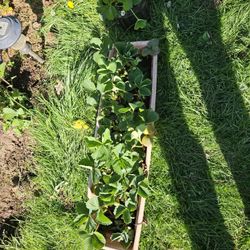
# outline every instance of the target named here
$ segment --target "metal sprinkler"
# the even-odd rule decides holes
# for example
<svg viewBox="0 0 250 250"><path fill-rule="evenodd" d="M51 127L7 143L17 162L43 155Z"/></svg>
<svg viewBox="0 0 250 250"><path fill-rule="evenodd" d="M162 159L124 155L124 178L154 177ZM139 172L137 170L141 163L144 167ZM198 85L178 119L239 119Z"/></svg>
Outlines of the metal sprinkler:
<svg viewBox="0 0 250 250"><path fill-rule="evenodd" d="M22 34L21 25L20 21L15 17L13 16L8 16L4 17L0 17L0 50L11 48L19 51L23 54L28 54L40 63L43 64L44 60L34 52L32 51L31 46L27 41L27 40L26 36Z"/></svg>

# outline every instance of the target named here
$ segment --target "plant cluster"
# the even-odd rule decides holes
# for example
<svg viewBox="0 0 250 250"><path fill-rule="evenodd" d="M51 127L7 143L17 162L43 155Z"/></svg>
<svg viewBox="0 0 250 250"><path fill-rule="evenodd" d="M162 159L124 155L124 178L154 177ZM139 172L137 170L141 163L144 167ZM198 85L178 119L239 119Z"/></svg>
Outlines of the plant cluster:
<svg viewBox="0 0 250 250"><path fill-rule="evenodd" d="M113 20L117 18L125 16L127 12L131 11L133 15L136 19L136 22L134 28L136 30L143 29L147 26L147 21L143 19L139 18L133 10L134 7L142 2L142 0L101 0L100 3L99 11L105 19L109 20Z"/></svg>
<svg viewBox="0 0 250 250"><path fill-rule="evenodd" d="M19 90L15 89L11 89L9 90L2 87L0 89L0 121L2 121L2 123L3 131L6 132L10 129L12 129L16 135L21 135L21 134L25 129L29 127L30 123L30 115L26 107L28 102L28 100L25 94L21 93Z"/></svg>
<svg viewBox="0 0 250 250"><path fill-rule="evenodd" d="M105 236L111 232L110 240L119 242L126 248L130 246L133 241L135 224L135 216L138 205L138 201L139 197L147 198L149 194L149 187L147 175L145 173L145 163L146 147L150 145L153 133L152 125L158 118L158 114L152 110L147 108L146 102L151 94L151 80L146 78L141 69L140 64L142 58L141 53L129 43L118 43L113 47L108 43L103 44L101 40L94 38L91 43L97 50L92 58L98 66L97 75L91 79L85 80L84 84L85 88L89 91L90 95L88 100L90 105L95 105L99 102L98 119L98 130L95 137L86 137L86 144L88 151L87 156L81 161L81 165L86 168L91 170L90 176L92 197L85 203L79 203L77 207L78 216L74 222L80 227L80 231L84 238L84 249L101 249L105 244ZM100 96L99 100L95 96Z"/></svg>

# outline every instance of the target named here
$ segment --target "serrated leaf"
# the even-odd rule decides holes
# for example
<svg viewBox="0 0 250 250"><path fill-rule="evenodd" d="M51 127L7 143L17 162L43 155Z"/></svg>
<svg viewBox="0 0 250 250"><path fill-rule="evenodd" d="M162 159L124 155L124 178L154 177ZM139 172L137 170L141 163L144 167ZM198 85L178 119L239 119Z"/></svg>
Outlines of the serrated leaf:
<svg viewBox="0 0 250 250"><path fill-rule="evenodd" d="M102 142L104 143L113 141L111 140L111 136L110 131L107 127L107 129L105 129L104 133L102 135Z"/></svg>
<svg viewBox="0 0 250 250"><path fill-rule="evenodd" d="M86 99L87 104L91 105L89 106L93 106L97 105L97 102L95 98L91 97L88 96Z"/></svg>
<svg viewBox="0 0 250 250"><path fill-rule="evenodd" d="M132 9L133 5L133 1L129 0L123 0L123 9L126 11L130 11L128 10Z"/></svg>
<svg viewBox="0 0 250 250"><path fill-rule="evenodd" d="M96 230L97 225L93 218L90 216L89 216L84 228L87 232L93 232L93 230Z"/></svg>
<svg viewBox="0 0 250 250"><path fill-rule="evenodd" d="M74 222L74 225L79 226L80 226L87 222L88 218L89 217L84 214L81 214L79 215L75 218L73 222Z"/></svg>
<svg viewBox="0 0 250 250"><path fill-rule="evenodd" d="M100 224L107 226L112 224L112 221L104 214L103 210L99 210L97 214L96 221Z"/></svg>
<svg viewBox="0 0 250 250"><path fill-rule="evenodd" d="M131 214L129 210L129 209L126 208L124 212L123 211L123 216L122 217L125 223L126 224L130 224L132 221Z"/></svg>
<svg viewBox="0 0 250 250"><path fill-rule="evenodd" d="M117 69L117 65L116 62L112 62L108 65L107 69L111 71L113 73L115 73Z"/></svg>
<svg viewBox="0 0 250 250"><path fill-rule="evenodd" d="M115 206L114 213L116 219L120 217L124 212L126 208L125 206L121 205L120 205L116 207Z"/></svg>
<svg viewBox="0 0 250 250"><path fill-rule="evenodd" d="M143 19L138 19L135 24L134 28L135 30L144 29L147 25L147 21Z"/></svg>
<svg viewBox="0 0 250 250"><path fill-rule="evenodd" d="M122 114L126 113L130 111L130 108L126 107L128 108L121 108L117 111Z"/></svg>
<svg viewBox="0 0 250 250"><path fill-rule="evenodd" d="M129 80L130 81L136 83L137 85L141 83L143 80L144 75L143 75L142 71L138 68L133 69L132 71L130 71L128 76Z"/></svg>
<svg viewBox="0 0 250 250"><path fill-rule="evenodd" d="M86 250L100 250L105 246L106 242L105 238L102 234L98 232L94 232L94 233L85 234L81 234L81 235L83 239L83 249Z"/></svg>
<svg viewBox="0 0 250 250"><path fill-rule="evenodd" d="M86 202L82 201L83 202L77 202L76 205L76 210L78 214L83 215L88 215L89 213L89 211L86 206Z"/></svg>
<svg viewBox="0 0 250 250"><path fill-rule="evenodd" d="M121 233L113 233L111 236L111 240L114 241L118 241L119 242L123 240L123 237Z"/></svg>
<svg viewBox="0 0 250 250"><path fill-rule="evenodd" d="M122 173L122 169L121 165L120 160L116 160L112 165L113 170L116 174L121 175L122 175L123 171Z"/></svg>
<svg viewBox="0 0 250 250"><path fill-rule="evenodd" d="M129 103L129 105L132 109L133 111L138 108L142 108L144 105L144 103L142 102L138 102L140 101L133 103Z"/></svg>
<svg viewBox="0 0 250 250"><path fill-rule="evenodd" d="M111 5L107 6L105 6L102 8L104 17L109 20L111 21L115 19L117 17L118 13L115 7Z"/></svg>
<svg viewBox="0 0 250 250"><path fill-rule="evenodd" d="M103 55L101 54L99 53L101 52L95 52L93 56L93 59L99 66L104 65L105 65L105 59Z"/></svg>
<svg viewBox="0 0 250 250"><path fill-rule="evenodd" d="M99 205L99 201L97 196L94 196L88 200L86 204L86 206L89 210L93 211L97 211L98 210L100 206Z"/></svg>
<svg viewBox="0 0 250 250"><path fill-rule="evenodd" d="M117 158L118 157L119 157L121 153L124 146L122 143L120 143L114 147L113 151Z"/></svg>
<svg viewBox="0 0 250 250"><path fill-rule="evenodd" d="M102 43L101 39L99 38L93 38L90 40L90 44L95 45L98 47L100 47Z"/></svg>
<svg viewBox="0 0 250 250"><path fill-rule="evenodd" d="M89 79L85 79L83 83L83 86L86 90L91 91L95 91L96 89L96 87L94 83Z"/></svg>
<svg viewBox="0 0 250 250"><path fill-rule="evenodd" d="M146 122L149 123L155 122L159 120L159 116L157 112L156 112L151 109L150 109L146 111L146 115L145 119L146 117Z"/></svg>
<svg viewBox="0 0 250 250"><path fill-rule="evenodd" d="M3 115L2 115L4 120L11 120L15 117L17 116L17 112L14 110L10 108L6 107L7 108L3 108L2 113L3 111Z"/></svg>
<svg viewBox="0 0 250 250"><path fill-rule="evenodd" d="M150 193L148 186L148 184L146 180L145 180L139 183L137 192L139 196L140 195L142 197L146 199L146 197L147 199Z"/></svg>
<svg viewBox="0 0 250 250"><path fill-rule="evenodd" d="M82 159L79 163L79 165L93 167L94 165L94 160L90 157L86 156L86 157Z"/></svg>
<svg viewBox="0 0 250 250"><path fill-rule="evenodd" d="M146 87L141 87L139 90L139 94L142 96L151 96L152 93L150 88Z"/></svg>
<svg viewBox="0 0 250 250"><path fill-rule="evenodd" d="M102 144L99 140L93 137L85 137L85 142L88 148L91 148L101 146Z"/></svg>
<svg viewBox="0 0 250 250"><path fill-rule="evenodd" d="M102 234L98 232L94 232L93 236L94 235L95 236L93 240L93 247L94 245L95 249L99 250L97 249L101 249L105 246L106 242L105 238Z"/></svg>

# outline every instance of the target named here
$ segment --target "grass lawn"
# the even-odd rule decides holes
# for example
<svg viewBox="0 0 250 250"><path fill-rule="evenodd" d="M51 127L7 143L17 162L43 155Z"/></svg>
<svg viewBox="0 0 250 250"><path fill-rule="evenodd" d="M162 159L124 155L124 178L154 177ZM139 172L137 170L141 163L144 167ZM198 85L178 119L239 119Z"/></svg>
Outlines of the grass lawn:
<svg viewBox="0 0 250 250"><path fill-rule="evenodd" d="M160 38L161 53L159 63L157 110L160 115L160 121L156 124L157 132L150 177L153 191L147 202L146 213L147 224L144 228L141 240L141 249L149 250L184 249L219 249L224 250L239 249L250 250L250 113L250 6L248 1L240 0L232 0L216 1L216 6L210 1L192 0L151 0L151 19L148 27L142 31L125 31L113 26L107 31L114 40L138 40ZM48 112L36 114L37 128L34 134L40 146L37 158L41 167L36 182L43 191L43 196L30 203L31 211L21 230L21 240L13 242L7 249L45 250L50 249L81 249L81 241L71 223L74 215L70 209L65 208L65 200L76 201L86 194L84 188L86 181L85 174L76 166L83 152L81 137L70 129L70 122L78 118L84 118L92 122L94 111L85 111L84 100L78 102L84 94L81 94L81 81L70 81L74 92L68 91L69 95L61 101L55 97L43 102ZM77 1L75 15L60 7L56 13L58 38L58 45L48 51L49 68L52 75L66 76L67 68L65 62L75 63L87 55L86 48L89 38L105 32L96 14L95 1ZM56 24L49 11L45 20L45 30ZM90 71L87 65L84 69L85 75ZM77 58L71 57L72 53L80 54ZM77 37L77 42L71 44L72 38ZM63 202L60 194L59 189L63 191Z"/></svg>

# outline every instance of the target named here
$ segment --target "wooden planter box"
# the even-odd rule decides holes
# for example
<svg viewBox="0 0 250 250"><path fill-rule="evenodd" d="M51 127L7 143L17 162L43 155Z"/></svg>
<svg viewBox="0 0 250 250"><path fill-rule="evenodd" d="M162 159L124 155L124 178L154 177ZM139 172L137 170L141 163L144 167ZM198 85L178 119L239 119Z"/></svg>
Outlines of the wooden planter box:
<svg viewBox="0 0 250 250"><path fill-rule="evenodd" d="M142 228L144 216L145 204L146 200L144 198L140 197L138 203L138 207L136 217L134 242L133 243L129 250L137 250L139 249L139 245ZM152 94L150 98L150 104L149 108L150 108L155 111L156 105L156 101L157 79L157 73L158 59L158 55L152 55L151 70L152 90ZM102 249L107 250L124 250L124 247L119 244L119 242L113 242L108 238L110 237L106 237L106 246ZM149 173L151 159L152 145L152 144L146 148L146 157L145 161L146 165L146 170L147 176ZM146 47L150 41L136 41L138 42L133 42L131 43L134 47L139 49L140 50ZM88 189L88 198L90 198L94 195L91 190L92 184L90 179L89 178ZM97 115L95 131L95 137L97 137L97 134L99 126L98 119L100 108L98 109ZM111 58L114 54L114 50L111 50L109 55ZM101 106L100 104L99 107Z"/></svg>

